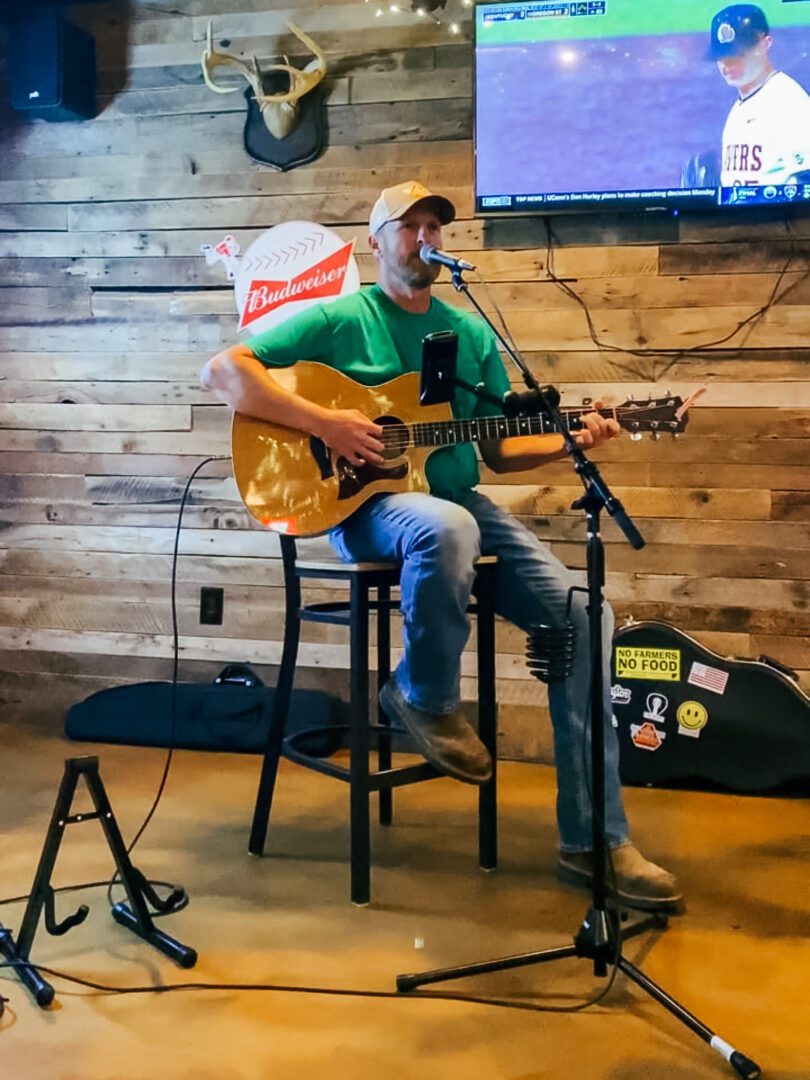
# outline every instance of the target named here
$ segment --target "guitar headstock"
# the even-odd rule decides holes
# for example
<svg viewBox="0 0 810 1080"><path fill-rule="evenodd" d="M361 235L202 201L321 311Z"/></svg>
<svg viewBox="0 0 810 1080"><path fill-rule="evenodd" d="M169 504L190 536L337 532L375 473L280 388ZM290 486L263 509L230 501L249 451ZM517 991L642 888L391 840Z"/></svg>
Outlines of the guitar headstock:
<svg viewBox="0 0 810 1080"><path fill-rule="evenodd" d="M651 433L654 440L667 433L676 437L685 430L688 422L688 411L700 395L706 391L704 386L693 393L685 400L679 396L668 394L659 398L649 398L645 400L634 400L631 396L616 409L616 418L621 427L630 432L632 438L639 440L644 432Z"/></svg>

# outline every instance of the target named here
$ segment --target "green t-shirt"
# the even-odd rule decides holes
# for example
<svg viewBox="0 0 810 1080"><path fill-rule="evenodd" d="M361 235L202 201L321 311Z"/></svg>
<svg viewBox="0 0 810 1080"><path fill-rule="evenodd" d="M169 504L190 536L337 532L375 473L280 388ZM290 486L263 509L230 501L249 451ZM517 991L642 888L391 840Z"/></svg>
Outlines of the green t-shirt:
<svg viewBox="0 0 810 1080"><path fill-rule="evenodd" d="M458 338L458 377L472 385L482 384L490 394L501 396L509 390L509 381L492 332L479 316L453 307L434 297L426 314L405 312L375 284L329 304L313 306L274 328L247 341L248 348L268 367L285 367L299 360L317 361L329 365L365 385L378 385L402 374L421 370L423 337L439 331L454 331ZM472 444L458 444L438 449L427 459L426 474L432 493L451 494L474 488L480 480L476 453ZM472 392L458 389L451 406L457 420L499 413L498 407L478 399Z"/></svg>

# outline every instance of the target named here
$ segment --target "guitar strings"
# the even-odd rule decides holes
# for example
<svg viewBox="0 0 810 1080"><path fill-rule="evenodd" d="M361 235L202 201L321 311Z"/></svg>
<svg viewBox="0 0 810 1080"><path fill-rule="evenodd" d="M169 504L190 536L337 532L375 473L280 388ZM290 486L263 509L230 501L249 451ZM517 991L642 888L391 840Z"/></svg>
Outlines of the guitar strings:
<svg viewBox="0 0 810 1080"><path fill-rule="evenodd" d="M434 423L424 422L409 424L399 422L395 425L384 425L382 441L386 449L404 449L412 445L432 445L438 433L447 436L448 444L464 441L476 441L469 432L470 437L464 440L453 438L454 434L464 435L464 425L488 428L494 425L494 431L490 437L497 438L503 437L502 427L518 427L517 431L508 431L507 435L542 434L554 434L554 429L543 416L517 417L499 416L462 418ZM619 416L642 411L643 405L613 407L597 410L600 415L618 420ZM581 407L565 407L561 411L574 422L589 409ZM485 430L484 439L490 433ZM521 425L529 430L520 430ZM428 441L421 439L425 435Z"/></svg>

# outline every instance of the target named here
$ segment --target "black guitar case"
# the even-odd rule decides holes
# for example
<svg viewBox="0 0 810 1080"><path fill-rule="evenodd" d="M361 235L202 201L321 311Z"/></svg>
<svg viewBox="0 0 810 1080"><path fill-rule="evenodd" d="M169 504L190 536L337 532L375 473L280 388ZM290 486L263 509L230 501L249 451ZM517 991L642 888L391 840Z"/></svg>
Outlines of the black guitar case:
<svg viewBox="0 0 810 1080"><path fill-rule="evenodd" d="M759 792L787 786L810 787L810 699L799 687L793 672L767 657L751 660L719 657L683 632L661 621L631 622L615 631L611 691L620 744L620 767L622 782L639 785L721 787L740 792Z"/></svg>

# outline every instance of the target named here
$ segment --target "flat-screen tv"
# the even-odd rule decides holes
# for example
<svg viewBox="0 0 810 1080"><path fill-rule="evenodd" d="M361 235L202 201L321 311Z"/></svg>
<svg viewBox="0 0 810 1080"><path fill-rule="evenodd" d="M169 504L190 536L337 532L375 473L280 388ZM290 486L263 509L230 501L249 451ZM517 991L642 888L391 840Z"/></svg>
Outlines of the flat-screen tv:
<svg viewBox="0 0 810 1080"><path fill-rule="evenodd" d="M477 213L550 212L627 208L669 210L810 202L810 0L762 0L757 4L724 4L715 0L505 0L483 3L475 8L475 204Z"/></svg>

